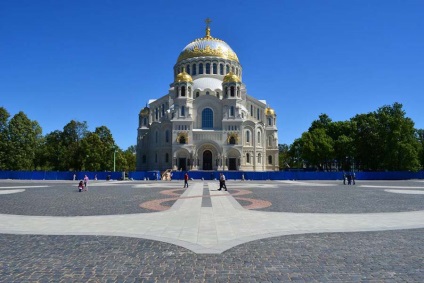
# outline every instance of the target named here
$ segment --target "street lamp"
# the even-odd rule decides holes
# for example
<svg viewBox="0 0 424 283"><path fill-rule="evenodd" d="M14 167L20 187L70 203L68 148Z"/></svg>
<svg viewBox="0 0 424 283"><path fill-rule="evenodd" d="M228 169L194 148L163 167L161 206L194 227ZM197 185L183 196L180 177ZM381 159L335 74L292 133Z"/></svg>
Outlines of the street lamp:
<svg viewBox="0 0 424 283"><path fill-rule="evenodd" d="M116 156L117 146L115 145L113 145L113 152L114 150L113 155L113 170L115 173L116 169L116 165L115 167L116 163Z"/></svg>

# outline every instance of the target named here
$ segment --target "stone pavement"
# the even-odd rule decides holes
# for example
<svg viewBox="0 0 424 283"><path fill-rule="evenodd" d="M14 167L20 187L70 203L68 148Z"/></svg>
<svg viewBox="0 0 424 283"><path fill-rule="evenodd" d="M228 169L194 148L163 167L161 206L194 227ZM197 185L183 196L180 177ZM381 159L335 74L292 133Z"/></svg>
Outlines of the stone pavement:
<svg viewBox="0 0 424 283"><path fill-rule="evenodd" d="M234 197L234 190L230 188L230 192L217 191L217 182L190 182L190 187L178 198L169 210L152 213L84 216L45 216L0 214L0 240L0 252L5 259L0 260L1 282L79 282L83 281L102 282L269 282L297 281L302 282L401 282L423 282L423 247L424 210L399 211L394 207L393 212L379 213L305 213L256 211L244 209ZM423 188L419 186L392 186L396 192L416 193L419 198ZM20 194L25 186L0 187L3 197L10 193ZM313 182L299 183L293 184L308 187L314 186ZM258 182L245 184L241 187L264 185ZM65 251L66 259L57 254L61 249ZM187 248L197 255L192 254L176 246ZM382 189L390 191L390 185L383 185ZM374 184L362 185L373 190ZM64 268L54 260L66 263Z"/></svg>

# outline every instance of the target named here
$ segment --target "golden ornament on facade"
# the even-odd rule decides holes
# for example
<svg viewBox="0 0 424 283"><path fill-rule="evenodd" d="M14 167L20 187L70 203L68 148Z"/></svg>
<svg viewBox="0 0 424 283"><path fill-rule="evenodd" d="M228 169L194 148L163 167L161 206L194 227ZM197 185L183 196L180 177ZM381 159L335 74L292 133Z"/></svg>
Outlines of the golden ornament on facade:
<svg viewBox="0 0 424 283"><path fill-rule="evenodd" d="M187 144L188 142L188 133L184 132L181 132L177 134L176 142L179 143L181 143L181 139L183 138L185 142L183 143Z"/></svg>
<svg viewBox="0 0 424 283"><path fill-rule="evenodd" d="M190 58L210 56L223 58L238 62L239 62L238 58L236 54L230 50L225 50L219 46L215 49L212 48L208 45L203 48L202 49L197 46L190 50L188 49L183 51L179 56L177 62ZM225 42L219 39L208 36L206 36L206 37L198 39L197 39L192 43L196 42L205 41L212 41L225 43Z"/></svg>
<svg viewBox="0 0 424 283"><path fill-rule="evenodd" d="M233 137L235 141L235 145L236 143L237 145L239 140L238 133L227 133L227 143L230 144L230 141Z"/></svg>
<svg viewBox="0 0 424 283"><path fill-rule="evenodd" d="M240 78L238 76L231 72L228 73L228 74L224 76L223 81L224 83L235 82L241 82Z"/></svg>

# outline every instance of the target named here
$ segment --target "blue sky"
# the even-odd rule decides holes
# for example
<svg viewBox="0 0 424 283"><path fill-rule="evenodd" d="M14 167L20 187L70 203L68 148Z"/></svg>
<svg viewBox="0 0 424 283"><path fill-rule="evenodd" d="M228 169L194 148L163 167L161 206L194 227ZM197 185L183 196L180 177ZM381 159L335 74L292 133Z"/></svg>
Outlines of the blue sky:
<svg viewBox="0 0 424 283"><path fill-rule="evenodd" d="M415 122L416 128L424 128L424 21L424 1L357 0L313 1L159 1L71 1L18 0L0 2L0 106L5 107L12 116L22 110L32 120L38 121L45 134L62 129L70 120L87 121L90 131L103 124L110 129L118 146L123 149L136 144L138 114L149 99L165 95L173 78L173 67L181 50L192 40L204 36L205 18L211 17L211 35L227 42L237 54L243 69L243 79L249 94L258 99L264 99L276 110L279 132L279 143L290 144L304 132L321 113L326 113L334 122L347 120L359 113L367 113L395 102L402 103L407 116Z"/></svg>

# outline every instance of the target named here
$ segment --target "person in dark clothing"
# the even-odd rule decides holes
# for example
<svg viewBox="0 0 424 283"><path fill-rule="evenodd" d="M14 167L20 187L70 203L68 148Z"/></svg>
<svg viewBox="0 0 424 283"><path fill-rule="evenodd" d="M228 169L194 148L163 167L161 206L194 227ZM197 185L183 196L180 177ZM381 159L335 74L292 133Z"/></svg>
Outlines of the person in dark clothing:
<svg viewBox="0 0 424 283"><path fill-rule="evenodd" d="M187 172L186 172L184 176L184 188L186 188L187 187L188 189L188 182L189 176Z"/></svg>

